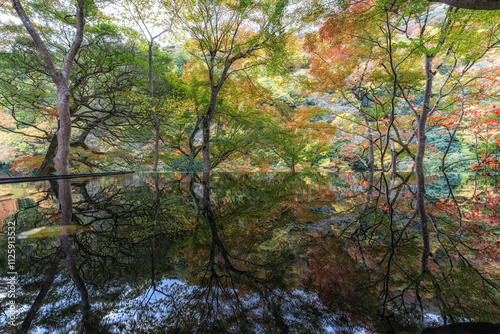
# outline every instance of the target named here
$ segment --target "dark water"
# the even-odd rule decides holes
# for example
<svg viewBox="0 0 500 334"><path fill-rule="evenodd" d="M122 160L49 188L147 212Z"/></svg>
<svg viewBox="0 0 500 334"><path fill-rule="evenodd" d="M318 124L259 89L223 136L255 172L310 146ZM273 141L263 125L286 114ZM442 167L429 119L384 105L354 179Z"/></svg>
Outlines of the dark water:
<svg viewBox="0 0 500 334"><path fill-rule="evenodd" d="M429 236L425 237L415 206L416 179L414 175L353 174L216 174L204 182L201 175L175 174L141 174L59 181L0 185L1 256L2 280L0 331L39 333L404 333L420 333L425 328L468 322L484 324L468 324L472 333L497 333L500 320L500 238L499 175L462 174L428 175L426 179L426 208ZM430 244L430 255L422 257L425 238ZM423 260L429 270L423 270Z"/></svg>

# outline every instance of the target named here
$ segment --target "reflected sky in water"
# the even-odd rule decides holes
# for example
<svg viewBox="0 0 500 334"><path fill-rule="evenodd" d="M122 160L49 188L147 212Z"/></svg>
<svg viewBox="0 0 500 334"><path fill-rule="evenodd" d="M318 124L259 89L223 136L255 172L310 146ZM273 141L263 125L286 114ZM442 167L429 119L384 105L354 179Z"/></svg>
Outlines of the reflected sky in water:
<svg viewBox="0 0 500 334"><path fill-rule="evenodd" d="M0 330L5 332L56 333L80 332L98 333L421 333L423 329L466 322L481 322L475 330L498 333L500 320L499 291L500 263L499 199L500 175L446 174L427 175L425 179L425 208L428 233L424 233L416 202L416 177L412 174L349 173L317 174L260 173L256 174L214 174L210 176L182 174L144 174L0 185L0 220L2 228L2 281L7 283L7 226L16 226L16 308L19 313L12 327L9 310L0 315ZM2 292L0 299L3 310L7 310L10 298Z"/></svg>

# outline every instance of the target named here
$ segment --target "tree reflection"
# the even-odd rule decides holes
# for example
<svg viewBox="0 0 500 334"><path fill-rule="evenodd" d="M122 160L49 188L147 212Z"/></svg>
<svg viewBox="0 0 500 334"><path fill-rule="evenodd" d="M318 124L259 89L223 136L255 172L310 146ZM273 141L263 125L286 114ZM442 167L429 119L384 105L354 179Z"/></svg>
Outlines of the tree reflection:
<svg viewBox="0 0 500 334"><path fill-rule="evenodd" d="M427 181L446 181L449 198L431 198L427 195L425 203L417 196L422 178L417 178L417 185L411 175L397 175L397 181L390 183L382 173L373 186L376 191L375 196L365 195L363 209L358 217L339 225L336 220L332 220L333 232L313 240L309 255L312 261L304 284L317 292L322 303L330 309L340 309L350 322L376 332L419 332L422 326L430 326L428 314L436 314L443 324L470 321L499 322L499 290L494 268L477 258L481 251L478 247L477 231L463 229L464 223L462 218L464 203L458 203L446 174L435 180L428 177ZM489 227L483 225L479 230L483 231ZM489 206L489 210L499 208Z"/></svg>
<svg viewBox="0 0 500 334"><path fill-rule="evenodd" d="M43 226L52 226L56 221L60 232L59 237L53 233L43 236L40 242L21 240L20 253L27 253L19 262L19 280L27 292L19 295L19 304L28 301L31 288L40 289L30 304L28 311L24 314L18 327L20 333L27 333L34 322L39 325L63 332L67 330L77 328L86 333L98 333L100 316L91 310L91 297L87 286L92 287L94 299L97 290L101 289L108 295L110 286L106 283L123 277L122 270L126 272L135 267L140 260L137 253L146 248L146 241L142 238L131 241L139 248L134 250L129 237L130 228L136 231L152 207L149 201L138 201L131 188L117 188L111 184L97 190L87 181L76 183L73 191L69 180L58 180L51 183L49 188L40 190L37 195L42 196L37 205L22 209L13 216L20 230ZM65 315L74 313L75 302L80 304L81 321L76 322L73 314L70 321ZM131 225L137 217L141 217L141 223ZM79 297L74 298L72 291L75 286ZM54 207L52 198L56 198L58 210ZM76 225L85 227L81 229L69 229ZM144 187L139 187L141 196L144 196ZM128 240L123 249L121 245L122 240ZM62 260L67 263L64 268L59 264ZM138 278L136 270L132 275L134 280ZM128 197L126 202L122 201L124 195ZM45 276L39 277L40 272L44 272ZM150 197L146 191L146 200ZM76 235L71 235L76 232L82 232Z"/></svg>
<svg viewBox="0 0 500 334"><path fill-rule="evenodd" d="M70 225L72 221L72 212L73 206L70 179L61 179L52 183L52 188L58 199L60 207L60 220L59 224L61 228L60 243L55 256L50 263L50 267L46 273L45 280L43 281L41 289L27 313L20 327L20 333L27 333L36 314L39 310L48 292L54 281L55 275L62 259L65 259L68 271L81 296L81 302L82 322L85 333L91 333L90 320L90 303L87 289L77 269L73 255L73 251L72 247L73 241L73 237L66 233L64 227Z"/></svg>
<svg viewBox="0 0 500 334"><path fill-rule="evenodd" d="M419 179L413 174L376 174L371 171L365 174L219 174L147 175L129 179L125 186L108 179L54 183L50 188L37 190L38 205L21 209L13 216L20 231L57 223L63 232L68 225L80 225L75 234L44 235L43 239L21 241L20 281L23 288L19 302L28 306L19 325L21 332L42 328L50 332L67 332L73 330L89 333L121 332L126 333L202 333L235 332L299 333L350 332L363 328L369 332L418 333L426 326L456 324L464 321L500 323L498 276L498 233L499 213L498 179L473 176L442 175L426 177L424 204L418 204ZM422 206L428 223L428 233L422 233Z"/></svg>
<svg viewBox="0 0 500 334"><path fill-rule="evenodd" d="M262 257L258 256L250 251L251 246L246 248L246 254L228 250L225 246L219 234L219 230L225 223L217 222L218 218L224 220L224 216L218 216L215 210L211 190L209 173L204 173L202 178L203 190L203 198L196 203L202 203L202 212L210 231L210 250L208 259L201 273L197 286L190 297L199 308L196 312L199 316L196 331L209 333L234 331L243 332L255 332L260 328L272 333L307 332L317 332L321 327L322 316L320 308L298 294L293 295L286 285L285 266L289 263L288 258L291 253L289 249L276 249L274 254ZM292 316L296 317L298 321L286 321ZM307 310L313 312L303 312Z"/></svg>

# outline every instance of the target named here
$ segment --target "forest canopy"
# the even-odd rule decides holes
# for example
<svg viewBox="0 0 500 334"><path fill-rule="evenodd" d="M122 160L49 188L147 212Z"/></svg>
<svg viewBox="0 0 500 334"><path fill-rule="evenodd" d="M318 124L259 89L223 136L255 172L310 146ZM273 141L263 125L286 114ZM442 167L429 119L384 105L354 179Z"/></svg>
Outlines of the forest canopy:
<svg viewBox="0 0 500 334"><path fill-rule="evenodd" d="M499 104L500 62L500 14L497 1L305 0L234 1L230 0L135 1L125 0L96 2L89 0L23 1L2 1L0 53L0 169L4 176L71 174L129 170L144 171L303 171L376 170L394 173L401 171L500 171L500 108Z"/></svg>

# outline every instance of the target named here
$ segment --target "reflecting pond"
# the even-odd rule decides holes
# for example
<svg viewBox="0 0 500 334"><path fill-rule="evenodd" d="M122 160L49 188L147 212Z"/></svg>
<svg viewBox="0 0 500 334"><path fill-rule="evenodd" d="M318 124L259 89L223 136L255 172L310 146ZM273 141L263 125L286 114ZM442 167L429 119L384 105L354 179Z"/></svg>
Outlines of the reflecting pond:
<svg viewBox="0 0 500 334"><path fill-rule="evenodd" d="M137 174L13 184L0 184L0 209L2 276L0 331L27 333L403 333L439 332L431 328L465 328L476 333L498 333L500 329L500 206L500 174L438 174L425 176L425 211L418 211L415 174L348 173L322 174L283 173L237 174L210 174ZM426 220L420 220L420 212L425 212Z"/></svg>

